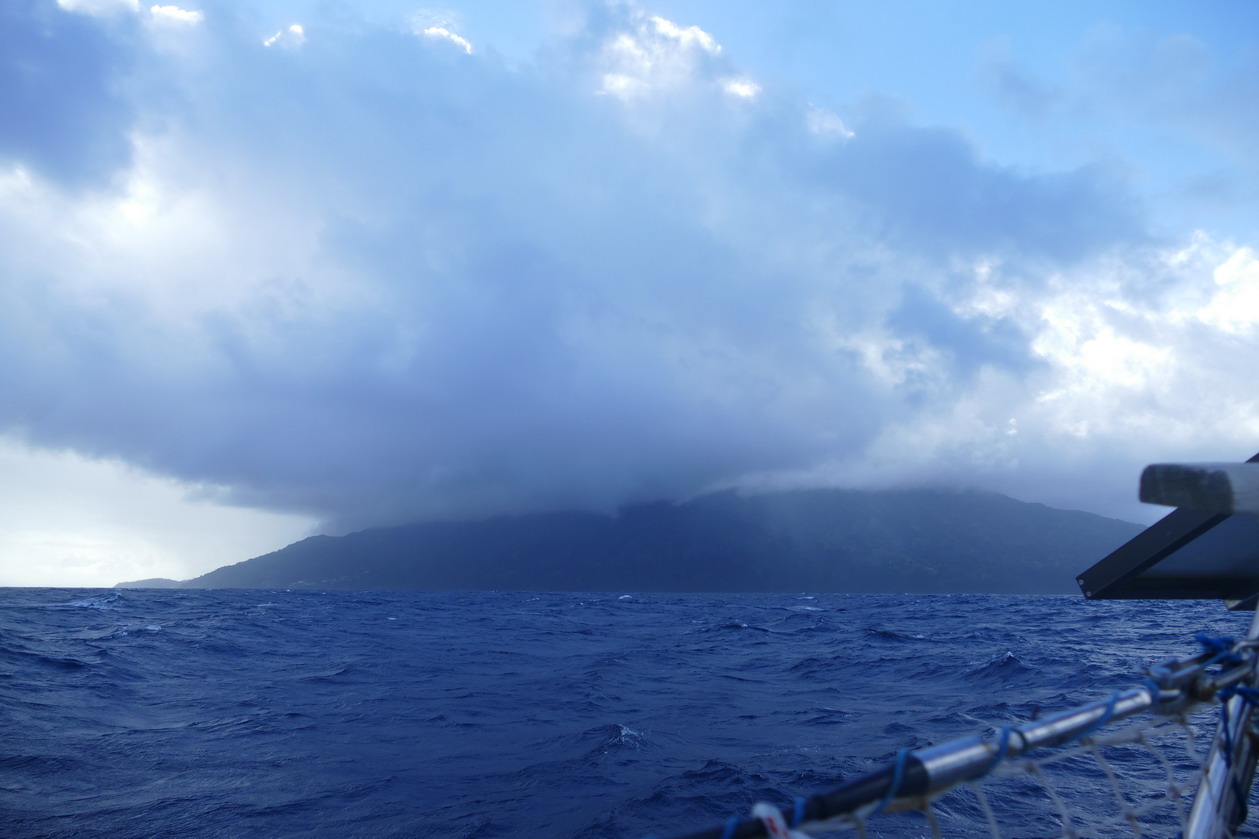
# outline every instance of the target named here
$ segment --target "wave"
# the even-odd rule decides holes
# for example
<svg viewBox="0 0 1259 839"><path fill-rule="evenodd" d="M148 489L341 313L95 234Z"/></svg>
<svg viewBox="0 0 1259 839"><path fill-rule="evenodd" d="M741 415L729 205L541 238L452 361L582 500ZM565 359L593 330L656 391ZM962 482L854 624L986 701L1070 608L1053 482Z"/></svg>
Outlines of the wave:
<svg viewBox="0 0 1259 839"><path fill-rule="evenodd" d="M1017 674L1027 674L1035 671L1035 669L1024 663L1013 651L1007 651L988 660L979 666L967 671L967 676L996 676L1007 677Z"/></svg>
<svg viewBox="0 0 1259 839"><path fill-rule="evenodd" d="M580 746L585 749L587 755L602 755L629 750L634 751L643 750L649 743L648 736L642 731L621 723L610 723L589 728L574 737L567 738L571 744Z"/></svg>
<svg viewBox="0 0 1259 839"><path fill-rule="evenodd" d="M928 640L927 636L919 634L911 634L876 628L866 628L865 633L866 637L878 640L901 642L912 642Z"/></svg>
<svg viewBox="0 0 1259 839"><path fill-rule="evenodd" d="M706 632L738 630L748 630L768 633L772 631L769 628L761 626L738 622L728 622L715 626L699 628L698 632Z"/></svg>
<svg viewBox="0 0 1259 839"><path fill-rule="evenodd" d="M0 705L9 721L0 778L7 795L4 836L61 839L108 830L112 839L191 834L259 839L281 836L666 836L719 826L758 799L784 803L880 765L901 748L973 734L1037 713L1052 713L1139 682L1139 666L1194 650L1193 631L1239 635L1246 618L1208 604L1082 604L1067 599L982 597L924 600L866 595L658 595L639 597L469 592L273 593L191 590L110 591L0 590ZM1045 627L1088 627L1058 636Z"/></svg>
<svg viewBox="0 0 1259 839"><path fill-rule="evenodd" d="M55 607L62 608L78 608L102 610L116 608L114 604L123 599L118 593L112 593L108 595L62 604L54 604Z"/></svg>

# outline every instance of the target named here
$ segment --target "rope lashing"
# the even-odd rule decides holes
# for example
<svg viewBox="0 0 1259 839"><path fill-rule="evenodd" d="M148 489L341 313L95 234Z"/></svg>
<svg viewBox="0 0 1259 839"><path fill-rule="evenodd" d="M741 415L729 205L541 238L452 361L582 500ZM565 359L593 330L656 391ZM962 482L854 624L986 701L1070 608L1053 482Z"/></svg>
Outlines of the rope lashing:
<svg viewBox="0 0 1259 839"><path fill-rule="evenodd" d="M912 750L908 748L903 748L898 751L892 778L884 795L875 808L871 811L871 815L881 812L897 795L903 780L906 763Z"/></svg>
<svg viewBox="0 0 1259 839"><path fill-rule="evenodd" d="M1203 648L1204 652L1211 656L1202 666L1207 666L1217 663L1222 663L1228 665L1235 665L1241 663L1242 659L1239 653L1235 651L1236 639L1228 636L1212 636L1204 632L1195 633L1195 639Z"/></svg>
<svg viewBox="0 0 1259 839"><path fill-rule="evenodd" d="M1229 700L1236 696L1241 698L1249 706L1259 708L1259 689L1252 688L1244 685L1232 685L1219 692L1218 696L1223 704L1221 719L1221 736L1230 747L1225 754L1227 764L1231 765L1230 757L1232 750L1234 732L1232 728L1228 705Z"/></svg>
<svg viewBox="0 0 1259 839"><path fill-rule="evenodd" d="M1218 696L1222 704L1220 726L1220 737L1224 747L1221 752L1232 783L1233 793L1242 808L1246 807L1247 791L1241 787L1241 780L1231 774L1236 736L1246 737L1245 732L1234 731L1228 701L1235 697L1242 699L1245 705L1259 709L1259 690L1248 686L1235 684L1220 690Z"/></svg>
<svg viewBox="0 0 1259 839"><path fill-rule="evenodd" d="M1116 690L1113 693L1101 716L1089 726L1076 735L1076 739L1084 739L1106 725L1112 719L1117 704L1122 695L1122 691Z"/></svg>
<svg viewBox="0 0 1259 839"><path fill-rule="evenodd" d="M1015 727L1011 725L1006 725L1000 730L998 744L992 762L987 770L990 771L996 768L1006 757L1008 752L1011 735L1014 733Z"/></svg>
<svg viewBox="0 0 1259 839"><path fill-rule="evenodd" d="M796 828L800 826L804 819L806 799L802 797L795 798L792 820L790 826L792 828Z"/></svg>
<svg viewBox="0 0 1259 839"><path fill-rule="evenodd" d="M1220 723L1220 735L1224 748L1222 752L1225 766L1231 770L1235 739L1239 733L1234 731L1229 708L1229 701L1234 697L1239 697L1250 707L1259 707L1259 691L1243 684L1233 684L1221 689L1216 695L1222 704ZM1236 666L1242 664L1244 660L1238 649L1235 639L1225 636L1211 636L1205 633L1196 633L1195 638L1202 646L1205 654L1210 656L1203 665L1221 664L1225 666ZM1233 778L1234 794L1240 802L1245 802L1246 792L1240 788L1238 780Z"/></svg>
<svg viewBox="0 0 1259 839"><path fill-rule="evenodd" d="M1158 682L1154 677L1147 677L1141 681L1150 691L1151 700L1156 704L1163 702L1162 693L1164 686Z"/></svg>
<svg viewBox="0 0 1259 839"><path fill-rule="evenodd" d="M1234 696L1239 696L1250 706L1259 708L1259 689L1254 688L1243 685L1232 685L1220 691L1219 697L1222 701L1226 701Z"/></svg>

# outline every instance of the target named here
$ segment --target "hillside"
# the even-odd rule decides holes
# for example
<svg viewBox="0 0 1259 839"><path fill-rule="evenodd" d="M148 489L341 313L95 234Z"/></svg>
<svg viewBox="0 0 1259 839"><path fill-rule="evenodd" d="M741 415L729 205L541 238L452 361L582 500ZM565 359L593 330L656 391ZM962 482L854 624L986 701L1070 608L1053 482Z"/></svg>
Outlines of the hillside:
<svg viewBox="0 0 1259 839"><path fill-rule="evenodd" d="M988 493L917 490L879 492L817 490L750 496L722 492L686 502L629 506L614 516L582 512L565 512L371 529L337 537L317 536L175 585L202 588L425 589L592 591L753 591L1076 593L1075 574L1140 532L1141 526L1077 511L1064 511ZM120 587L149 587L160 581L146 580Z"/></svg>

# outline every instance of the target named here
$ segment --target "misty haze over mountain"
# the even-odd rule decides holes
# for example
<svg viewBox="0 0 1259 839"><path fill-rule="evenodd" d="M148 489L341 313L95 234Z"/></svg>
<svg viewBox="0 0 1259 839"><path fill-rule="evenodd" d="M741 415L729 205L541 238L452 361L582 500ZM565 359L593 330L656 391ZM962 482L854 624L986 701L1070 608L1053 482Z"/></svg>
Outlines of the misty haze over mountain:
<svg viewBox="0 0 1259 839"><path fill-rule="evenodd" d="M1136 525L1083 512L1058 510L989 493L920 490L876 492L817 490L748 496L722 492L679 504L664 502L624 507L615 516L573 511L371 529L340 537L314 536L264 556L227 566L182 583L154 579L119 585L135 587L174 585L203 588L414 589L770 592L774 591L905 592L1077 593L1074 575L1142 530Z"/></svg>

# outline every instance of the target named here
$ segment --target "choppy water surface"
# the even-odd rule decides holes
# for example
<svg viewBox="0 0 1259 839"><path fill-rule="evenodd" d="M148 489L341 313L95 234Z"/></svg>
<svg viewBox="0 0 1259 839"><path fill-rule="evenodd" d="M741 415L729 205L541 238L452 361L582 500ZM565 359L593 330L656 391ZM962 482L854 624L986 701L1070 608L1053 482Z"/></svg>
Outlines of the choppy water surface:
<svg viewBox="0 0 1259 839"><path fill-rule="evenodd" d="M919 747L1105 696L1138 683L1140 668L1168 655L1195 653L1194 631L1242 634L1247 620L1213 603L1090 603L1067 597L768 595L619 595L495 593L212 591L0 589L0 830L6 837L634 837L677 834L718 825L760 798L784 804L882 764L903 746ZM922 834L902 820L885 830Z"/></svg>

